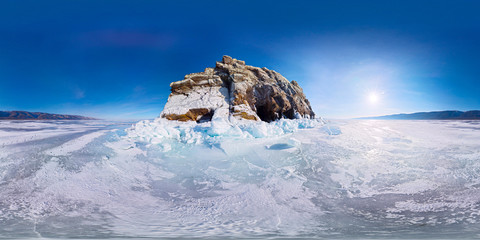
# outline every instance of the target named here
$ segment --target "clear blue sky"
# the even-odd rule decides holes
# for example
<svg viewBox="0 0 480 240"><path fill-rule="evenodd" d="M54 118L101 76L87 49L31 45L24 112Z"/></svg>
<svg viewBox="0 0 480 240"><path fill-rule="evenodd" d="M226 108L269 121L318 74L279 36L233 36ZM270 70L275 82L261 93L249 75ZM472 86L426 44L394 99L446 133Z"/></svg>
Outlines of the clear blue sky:
<svg viewBox="0 0 480 240"><path fill-rule="evenodd" d="M480 109L480 1L356 1L172 1L110 1L92 0L64 1L34 0L30 1L2 0L0 4L0 110L20 110L87 115L96 117L135 119L156 117L162 109L170 93L169 82L183 79L184 74L203 71L204 67L213 67L223 54L244 60L247 64L275 70L289 79L299 81L318 116L335 118L369 116L405 112L457 109L461 110ZM377 101L368 100L373 93Z"/></svg>

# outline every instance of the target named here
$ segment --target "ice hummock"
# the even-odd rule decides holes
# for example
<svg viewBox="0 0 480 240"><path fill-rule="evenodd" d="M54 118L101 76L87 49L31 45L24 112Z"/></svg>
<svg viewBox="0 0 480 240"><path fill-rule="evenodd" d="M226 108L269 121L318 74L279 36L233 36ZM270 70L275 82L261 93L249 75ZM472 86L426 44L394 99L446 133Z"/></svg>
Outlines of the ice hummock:
<svg viewBox="0 0 480 240"><path fill-rule="evenodd" d="M280 136L300 130L324 126L325 122L322 118L312 119L307 118L293 119L282 119L268 123L262 121L240 120L233 118L214 117L211 121L202 123L174 121L159 117L153 120L144 120L137 123L127 130L128 137L137 141L155 144L161 143L166 139L172 139L182 143L193 144L213 144L225 139L235 139L266 138Z"/></svg>

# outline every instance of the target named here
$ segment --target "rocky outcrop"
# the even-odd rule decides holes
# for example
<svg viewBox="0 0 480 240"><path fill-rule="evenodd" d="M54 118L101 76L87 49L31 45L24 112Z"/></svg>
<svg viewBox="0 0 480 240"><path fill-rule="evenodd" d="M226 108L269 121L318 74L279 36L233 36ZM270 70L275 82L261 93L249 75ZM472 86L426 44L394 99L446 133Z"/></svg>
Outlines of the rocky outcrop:
<svg viewBox="0 0 480 240"><path fill-rule="evenodd" d="M272 121L282 118L314 118L315 115L301 88L296 81L289 81L280 74L272 70L250 66L243 61L224 56L221 62L217 62L215 68L206 68L204 72L188 74L183 80L171 83L171 94L160 116L170 120L207 122L213 117L234 117L238 119Z"/></svg>

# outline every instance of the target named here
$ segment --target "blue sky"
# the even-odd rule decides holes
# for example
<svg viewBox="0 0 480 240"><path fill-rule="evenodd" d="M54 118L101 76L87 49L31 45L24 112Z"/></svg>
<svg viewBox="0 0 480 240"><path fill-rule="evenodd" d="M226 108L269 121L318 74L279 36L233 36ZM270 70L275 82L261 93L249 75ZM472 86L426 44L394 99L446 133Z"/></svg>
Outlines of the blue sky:
<svg viewBox="0 0 480 240"><path fill-rule="evenodd" d="M22 110L85 115L103 118L124 119L152 118L158 116L169 95L169 82L183 79L184 74L203 71L204 67L211 67L225 55L244 60L247 64L276 70L290 80L296 80L303 88L317 115L332 118L344 118L408 112L457 109L462 110L480 109L480 13L480 1L226 1L104 1L98 0L62 1L30 1L4 0L0 3L0 110ZM368 101L371 94L376 94L377 102Z"/></svg>

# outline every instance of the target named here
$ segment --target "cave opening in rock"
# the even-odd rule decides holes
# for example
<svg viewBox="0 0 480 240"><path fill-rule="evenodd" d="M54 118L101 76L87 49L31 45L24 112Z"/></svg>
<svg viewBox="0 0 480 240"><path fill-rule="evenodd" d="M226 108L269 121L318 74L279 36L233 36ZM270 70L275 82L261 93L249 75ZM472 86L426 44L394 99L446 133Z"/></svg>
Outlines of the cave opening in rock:
<svg viewBox="0 0 480 240"><path fill-rule="evenodd" d="M259 105L261 106L256 106L257 112L257 114L261 120L267 122L271 122L275 120L275 113L273 112L269 112L268 109L269 109L268 107L264 105Z"/></svg>
<svg viewBox="0 0 480 240"><path fill-rule="evenodd" d="M283 111L283 116L286 118L291 119L295 119L295 110L292 108L288 110L284 112Z"/></svg>
<svg viewBox="0 0 480 240"><path fill-rule="evenodd" d="M211 121L211 120L213 116L214 112L215 111L211 110L210 111L201 116L201 117L195 122L200 123Z"/></svg>

